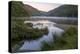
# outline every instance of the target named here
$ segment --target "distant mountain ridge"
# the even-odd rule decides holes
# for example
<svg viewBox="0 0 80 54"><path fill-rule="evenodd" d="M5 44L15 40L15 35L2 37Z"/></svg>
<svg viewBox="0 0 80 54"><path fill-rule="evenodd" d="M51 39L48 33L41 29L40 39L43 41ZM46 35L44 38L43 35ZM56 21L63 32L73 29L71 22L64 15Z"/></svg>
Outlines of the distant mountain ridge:
<svg viewBox="0 0 80 54"><path fill-rule="evenodd" d="M25 4L24 5L24 9L27 11L28 8L28 12L32 15L30 16L39 16L44 15L45 12L39 10L29 5Z"/></svg>
<svg viewBox="0 0 80 54"><path fill-rule="evenodd" d="M61 16L68 17L78 17L78 6L76 5L63 5L59 7L54 9L55 10L52 10L48 12L48 16L56 16L63 17Z"/></svg>
<svg viewBox="0 0 80 54"><path fill-rule="evenodd" d="M31 16L35 15L39 15L40 13L37 9L29 5L24 4L24 9L27 11L28 8L28 11Z"/></svg>
<svg viewBox="0 0 80 54"><path fill-rule="evenodd" d="M11 16L19 17L30 16L51 16L64 17L78 17L78 6L76 5L65 5L59 6L59 7L54 9L47 12L41 11L29 5L25 4L24 4L21 2L12 1L11 4Z"/></svg>
<svg viewBox="0 0 80 54"><path fill-rule="evenodd" d="M54 9L55 10L51 10L47 12L42 11L38 10L37 9L32 7L33 6L27 5L25 5L25 9L29 9L29 10L33 17L34 16L51 16L64 17L78 17L78 6L76 5L63 5L59 7Z"/></svg>

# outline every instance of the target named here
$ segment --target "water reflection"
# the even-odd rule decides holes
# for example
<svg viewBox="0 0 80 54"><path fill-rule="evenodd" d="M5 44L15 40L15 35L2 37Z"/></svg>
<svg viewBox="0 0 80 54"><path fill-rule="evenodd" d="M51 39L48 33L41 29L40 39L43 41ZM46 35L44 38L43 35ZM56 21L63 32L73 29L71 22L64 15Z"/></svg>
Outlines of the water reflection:
<svg viewBox="0 0 80 54"><path fill-rule="evenodd" d="M56 23L48 21L26 21L23 23L29 23L27 22L31 23L29 22L33 23L33 28L37 28L41 29L47 27L49 32L48 35L44 35L40 38L36 40L27 41L27 39L19 50L22 51L24 51L27 50L25 51L29 50L27 51L32 50L30 51L35 50L41 50L42 45L43 46L42 42L44 42L44 41L49 43L53 41L54 41L53 38L53 34L55 34L55 33L59 35L64 31L65 30L63 30L59 28L54 26L55 23L56 25Z"/></svg>

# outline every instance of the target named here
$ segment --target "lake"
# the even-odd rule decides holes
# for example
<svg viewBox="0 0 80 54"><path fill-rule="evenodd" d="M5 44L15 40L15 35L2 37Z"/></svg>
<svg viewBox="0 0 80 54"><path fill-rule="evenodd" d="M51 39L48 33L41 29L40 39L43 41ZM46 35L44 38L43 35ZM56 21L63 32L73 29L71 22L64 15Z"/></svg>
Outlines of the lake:
<svg viewBox="0 0 80 54"><path fill-rule="evenodd" d="M78 18L74 17L56 17L50 16L52 17L48 16L32 16L30 17L17 17L17 19L28 20L36 21L39 20L48 20L52 22L58 23L61 24L59 23L64 24L72 24L77 25L78 23Z"/></svg>

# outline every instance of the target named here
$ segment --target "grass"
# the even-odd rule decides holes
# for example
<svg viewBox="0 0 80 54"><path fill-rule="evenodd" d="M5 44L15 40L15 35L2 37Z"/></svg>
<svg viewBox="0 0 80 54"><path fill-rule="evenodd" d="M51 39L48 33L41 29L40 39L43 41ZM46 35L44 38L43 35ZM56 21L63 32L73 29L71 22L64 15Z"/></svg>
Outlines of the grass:
<svg viewBox="0 0 80 54"><path fill-rule="evenodd" d="M11 21L11 45L13 46L21 41L26 40L33 40L37 39L41 37L45 34L48 34L48 29L47 28L43 29L34 28L36 29L32 28L32 24L30 23L24 24L24 20L18 19L17 21L16 18L12 18Z"/></svg>
<svg viewBox="0 0 80 54"><path fill-rule="evenodd" d="M65 24L55 24L55 26L65 30L69 29L71 27L78 28L78 26L77 25Z"/></svg>
<svg viewBox="0 0 80 54"><path fill-rule="evenodd" d="M24 8L24 4L20 1L16 2L18 1L12 1L10 2L11 8L11 16L20 17L26 16L30 16L30 14L28 13L30 13L27 9L27 12Z"/></svg>
<svg viewBox="0 0 80 54"><path fill-rule="evenodd" d="M52 45L49 45L49 44L45 42L43 44L45 45L42 47L42 51L49 50L59 50L72 49L77 49L78 47L78 36L77 31L78 33L77 28L73 27L71 27L65 31L62 35L61 37L55 35L52 37L56 38L53 40L55 41L50 44Z"/></svg>

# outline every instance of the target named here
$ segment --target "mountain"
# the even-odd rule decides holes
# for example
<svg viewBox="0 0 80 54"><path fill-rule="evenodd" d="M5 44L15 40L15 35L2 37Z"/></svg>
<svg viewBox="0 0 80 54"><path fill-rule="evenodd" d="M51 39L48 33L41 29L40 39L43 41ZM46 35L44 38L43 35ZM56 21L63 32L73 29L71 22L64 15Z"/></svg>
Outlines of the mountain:
<svg viewBox="0 0 80 54"><path fill-rule="evenodd" d="M38 10L29 5L25 4L24 5L24 9L27 11L28 8L28 11L31 16L35 15L39 15L40 13Z"/></svg>
<svg viewBox="0 0 80 54"><path fill-rule="evenodd" d="M29 5L25 4L24 7L25 5L25 10L29 9L28 10L28 12L29 12L31 16L51 16L64 17L78 17L78 6L76 5L65 5L59 6L59 7L49 11L50 12L47 12L41 11Z"/></svg>
<svg viewBox="0 0 80 54"><path fill-rule="evenodd" d="M59 7L54 9L54 10L49 11L47 14L47 16L53 16L66 17L78 17L78 6L76 5L63 5Z"/></svg>
<svg viewBox="0 0 80 54"><path fill-rule="evenodd" d="M49 11L50 12L47 12L41 11L29 5L25 4L21 3L23 2L17 1L19 2L15 1L12 1L10 2L11 6L11 16L19 17L32 16L51 16L64 17L78 17L78 6L76 5L65 5L59 6L59 7Z"/></svg>
<svg viewBox="0 0 80 54"><path fill-rule="evenodd" d="M24 5L22 2L18 1L19 2L15 1L11 1L9 4L11 9L11 16L19 17L28 16L29 16L28 9L27 12L24 8L23 9Z"/></svg>
<svg viewBox="0 0 80 54"><path fill-rule="evenodd" d="M45 12L39 10L29 5L25 4L24 3L24 8L27 12L27 8L29 13L31 16L40 16L44 15Z"/></svg>
<svg viewBox="0 0 80 54"><path fill-rule="evenodd" d="M36 9L36 8L33 7L29 5L25 4L24 4L20 1L16 2L18 1L12 1L8 4L12 5L10 6L11 10L11 16L20 17L21 17L25 16L23 17L28 16L39 16L44 15L44 12Z"/></svg>

